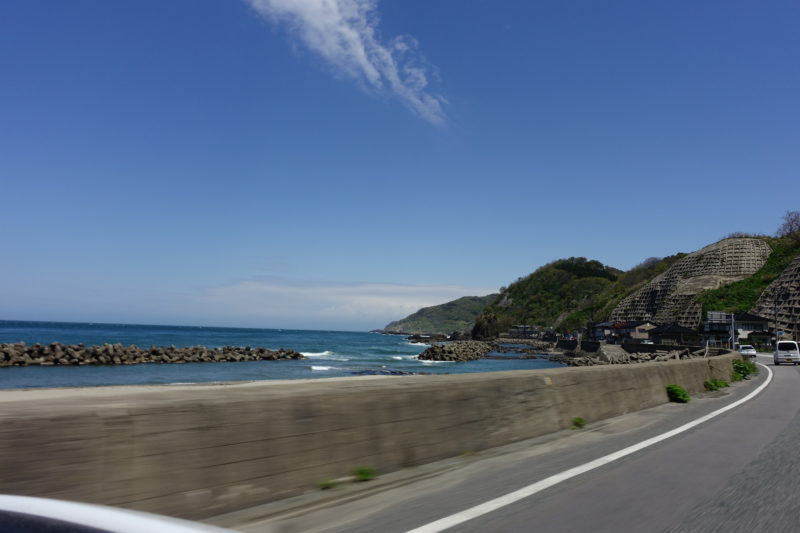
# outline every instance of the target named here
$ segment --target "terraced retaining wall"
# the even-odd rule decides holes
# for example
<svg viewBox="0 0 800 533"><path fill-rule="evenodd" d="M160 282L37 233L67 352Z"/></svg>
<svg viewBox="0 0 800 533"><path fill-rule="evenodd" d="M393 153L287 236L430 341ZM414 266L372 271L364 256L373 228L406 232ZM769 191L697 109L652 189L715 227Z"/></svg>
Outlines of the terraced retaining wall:
<svg viewBox="0 0 800 533"><path fill-rule="evenodd" d="M622 321L649 320L661 324L675 323L694 329L702 322L702 305L694 298L704 290L717 288L753 275L764 265L773 250L764 240L756 238L727 238L687 255L671 266L668 270L654 278L640 289L622 300L611 313L609 321Z"/></svg>
<svg viewBox="0 0 800 533"><path fill-rule="evenodd" d="M591 422L668 402L664 386L675 382L694 394L703 390L704 379L729 379L735 354L712 358L660 363L437 376L365 377L284 382L255 382L223 385L104 387L100 388L0 391L0 493L32 495L113 505L199 520L314 489L320 480L349 475L356 466L371 466L381 473L522 440L568 428L575 416Z"/></svg>

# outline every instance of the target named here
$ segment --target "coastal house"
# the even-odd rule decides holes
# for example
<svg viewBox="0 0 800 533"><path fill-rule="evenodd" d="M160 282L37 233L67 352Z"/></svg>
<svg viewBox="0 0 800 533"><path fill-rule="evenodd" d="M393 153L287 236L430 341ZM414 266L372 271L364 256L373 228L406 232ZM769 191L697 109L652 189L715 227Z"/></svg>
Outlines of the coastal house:
<svg viewBox="0 0 800 533"><path fill-rule="evenodd" d="M667 324L653 328L648 331L650 339L656 344L668 344L677 345L698 344L700 337L699 333L692 329L676 324Z"/></svg>
<svg viewBox="0 0 800 533"><path fill-rule="evenodd" d="M589 323L587 326L587 330L588 336L590 340L605 340L611 333L611 328L614 324L614 322L600 322L598 323Z"/></svg>
<svg viewBox="0 0 800 533"><path fill-rule="evenodd" d="M533 338L537 334L539 329L537 326L520 324L522 325L513 325L509 331L507 336L514 338Z"/></svg>
<svg viewBox="0 0 800 533"><path fill-rule="evenodd" d="M769 319L748 313L731 313L716 311L709 311L702 327L702 342L715 346L728 346L732 344L761 344L770 338Z"/></svg>
<svg viewBox="0 0 800 533"><path fill-rule="evenodd" d="M755 332L756 335L765 333L769 334L770 327L769 326L770 320L764 317L747 313L735 313L734 318L735 329L737 330L740 339L750 339Z"/></svg>
<svg viewBox="0 0 800 533"><path fill-rule="evenodd" d="M649 331L657 327L657 325L647 320L640 321L636 321L624 322L615 327L615 329L619 339L624 342L627 341L639 341L649 339Z"/></svg>
<svg viewBox="0 0 800 533"><path fill-rule="evenodd" d="M608 328L608 333L604 336L608 342L620 344L631 342L639 342L643 340L649 339L649 331L657 326L648 320L641 320L639 321L613 322Z"/></svg>
<svg viewBox="0 0 800 533"><path fill-rule="evenodd" d="M551 331L544 331L539 334L538 338L544 341L549 342L555 342L559 339L555 332Z"/></svg>

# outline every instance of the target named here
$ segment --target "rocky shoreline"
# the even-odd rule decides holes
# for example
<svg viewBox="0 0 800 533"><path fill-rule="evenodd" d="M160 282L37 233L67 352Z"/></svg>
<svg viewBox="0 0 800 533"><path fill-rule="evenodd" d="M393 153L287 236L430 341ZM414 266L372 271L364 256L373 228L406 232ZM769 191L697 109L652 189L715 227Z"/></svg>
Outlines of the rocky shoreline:
<svg viewBox="0 0 800 533"><path fill-rule="evenodd" d="M617 354L606 353L602 351L595 353L590 353L578 351L550 355L548 359L572 366L587 366L621 364L634 364L652 362L663 362L671 360L681 360L701 358L705 357L704 350L691 351L687 348L672 350L661 350L653 352L636 352Z"/></svg>
<svg viewBox="0 0 800 533"><path fill-rule="evenodd" d="M203 362L230 362L305 359L301 353L288 349L270 350L259 348L228 346L217 348L211 348L200 346L178 348L174 346L141 348L134 345L110 344L87 346L82 344L68 345L53 343L46 345L35 344L30 346L21 343L0 344L0 367L15 366L40 366L125 365L149 363L164 364L196 363Z"/></svg>
<svg viewBox="0 0 800 533"><path fill-rule="evenodd" d="M502 337L494 340L493 343L496 349L509 349L506 345L525 345L531 347L528 349L547 350L552 350L555 346L554 342L545 341L537 339L521 338ZM517 350L516 346L514 349Z"/></svg>
<svg viewBox="0 0 800 533"><path fill-rule="evenodd" d="M59 343L27 345L21 342L0 344L0 367L19 366L62 366L156 364L172 364L210 362L229 362L291 360L305 359L301 353L289 349L270 350L263 348L228 346L217 348L198 346L178 348L174 346L141 348L134 345L110 344L87 346L82 344L66 345ZM626 352L620 347L603 346L598 352L566 351L556 349L552 343L540 342L526 342L526 347L507 345L520 344L503 338L503 342L461 341L434 344L418 355L419 360L464 362L482 359L534 359L541 358L571 366L587 366L617 364L632 364L705 357L703 348L693 351L687 348L668 350L660 350L649 353ZM402 371L392 371L392 375L404 375ZM506 357L505 353L515 353Z"/></svg>
<svg viewBox="0 0 800 533"><path fill-rule="evenodd" d="M673 349L656 350L651 352L627 352L622 347L614 345L608 346L604 345L596 352L562 350L555 347L554 343L527 339L504 339L500 342L496 341L490 343L481 341L458 341L441 344L434 344L419 355L417 359L424 360L465 362L479 359L504 360L535 359L539 358L561 363L568 366L589 366L619 364L634 364L700 358L706 357L705 350L699 347L695 350L685 347ZM724 350L708 355L717 355L728 352ZM519 346L508 346L515 343ZM507 353L516 355L503 355Z"/></svg>

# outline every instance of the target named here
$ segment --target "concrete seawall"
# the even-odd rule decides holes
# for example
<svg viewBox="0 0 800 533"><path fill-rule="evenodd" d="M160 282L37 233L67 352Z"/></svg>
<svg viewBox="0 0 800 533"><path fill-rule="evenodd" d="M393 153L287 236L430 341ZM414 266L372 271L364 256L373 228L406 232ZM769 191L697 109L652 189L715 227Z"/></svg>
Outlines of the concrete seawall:
<svg viewBox="0 0 800 533"><path fill-rule="evenodd" d="M313 489L320 480L349 475L356 466L371 466L381 473L535 437L569 427L574 416L591 422L667 402L665 385L675 382L694 394L703 390L703 380L714 378L729 380L736 353L713 358L641 364L439 376L369 377L284 382L256 382L222 385L106 387L87 389L0 391L0 493L32 495L106 504L195 519L229 512Z"/></svg>

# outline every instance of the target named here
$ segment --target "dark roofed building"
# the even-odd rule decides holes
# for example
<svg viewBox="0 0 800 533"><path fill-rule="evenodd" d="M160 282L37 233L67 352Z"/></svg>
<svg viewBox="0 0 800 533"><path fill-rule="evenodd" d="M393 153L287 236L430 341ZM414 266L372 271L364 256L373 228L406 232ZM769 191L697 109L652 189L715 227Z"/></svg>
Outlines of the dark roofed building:
<svg viewBox="0 0 800 533"><path fill-rule="evenodd" d="M587 326L589 338L593 340L605 340L606 336L610 334L611 330L610 328L614 325L614 322L606 321L608 322L590 323Z"/></svg>
<svg viewBox="0 0 800 533"><path fill-rule="evenodd" d="M764 317L747 313L734 313L734 319L737 329L741 331L765 331L769 329L769 324L770 320Z"/></svg>
<svg viewBox="0 0 800 533"><path fill-rule="evenodd" d="M677 324L666 324L654 328L648 331L650 337L657 344L697 344L699 341L699 335L697 331Z"/></svg>
<svg viewBox="0 0 800 533"><path fill-rule="evenodd" d="M763 343L758 332L769 332L769 319L748 313L729 313L717 311L709 311L707 319L703 322L702 333L702 342L717 346L731 346L731 343L749 344ZM760 338L758 340L750 337Z"/></svg>
<svg viewBox="0 0 800 533"><path fill-rule="evenodd" d="M649 331L657 326L648 320L638 320L640 321L617 322L613 323L610 328L611 341L619 343L634 342L649 339Z"/></svg>

